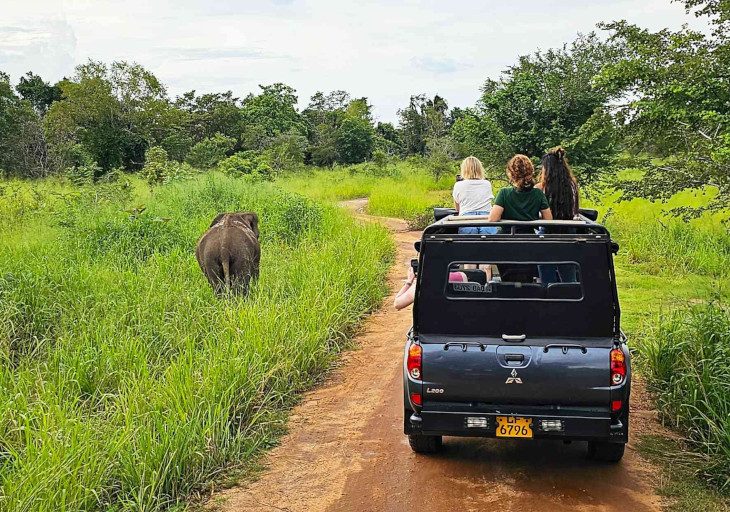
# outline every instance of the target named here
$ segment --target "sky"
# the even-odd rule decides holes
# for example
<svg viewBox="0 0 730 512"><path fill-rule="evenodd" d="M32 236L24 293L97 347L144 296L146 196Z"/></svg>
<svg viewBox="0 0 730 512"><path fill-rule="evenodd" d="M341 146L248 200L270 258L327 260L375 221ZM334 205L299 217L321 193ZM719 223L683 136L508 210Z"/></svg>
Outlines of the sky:
<svg viewBox="0 0 730 512"><path fill-rule="evenodd" d="M171 97L192 89L201 92L231 91L240 98L258 90L258 85L283 82L297 89L301 108L316 91L346 90L354 97L369 97L377 120L396 121L398 108L406 105L411 94L442 95L450 106L472 106L478 98L480 87L486 78L496 78L521 55L571 42L579 32L590 32L598 22L623 19L650 29L679 28L684 22L697 29L706 28L706 21L685 14L683 5L665 0L447 0L419 1L283 0L116 0L0 0L0 70L10 74L13 82L29 70L52 82L72 74L75 66L90 59L105 61L123 60L139 62L166 84Z"/></svg>

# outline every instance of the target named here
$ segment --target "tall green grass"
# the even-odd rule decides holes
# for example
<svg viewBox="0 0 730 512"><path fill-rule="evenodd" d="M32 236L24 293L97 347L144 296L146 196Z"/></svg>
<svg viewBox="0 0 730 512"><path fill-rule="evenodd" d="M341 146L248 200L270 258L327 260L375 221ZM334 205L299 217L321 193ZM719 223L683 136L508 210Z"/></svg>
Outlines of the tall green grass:
<svg viewBox="0 0 730 512"><path fill-rule="evenodd" d="M657 325L639 346L642 367L652 389L656 394L660 411L677 428L686 433L688 440L705 456L699 469L722 489L730 492L730 310L714 303L678 309L660 319Z"/></svg>
<svg viewBox="0 0 730 512"><path fill-rule="evenodd" d="M270 442L278 427L277 417L328 365L362 315L379 303L384 293L384 276L393 250L387 232L377 226L359 226L338 212L267 184L251 185L220 176L208 176L139 194L120 185L115 192L101 193L96 187L74 192L74 198L3 226L0 247L0 431L0 510L161 510L180 502L232 464L240 464ZM215 299L192 254L196 240L217 212L233 210L255 210L261 215L262 247L261 277L248 298Z"/></svg>
<svg viewBox="0 0 730 512"><path fill-rule="evenodd" d="M390 163L383 169L376 168L371 164L362 164L343 168L310 170L284 176L279 182L284 188L318 200L333 202L364 197L369 198L368 211L372 215L401 218L414 221L420 217L432 215L430 211L434 206L445 206L452 203L450 192L454 179L453 175L443 176L436 180L419 162L401 161Z"/></svg>

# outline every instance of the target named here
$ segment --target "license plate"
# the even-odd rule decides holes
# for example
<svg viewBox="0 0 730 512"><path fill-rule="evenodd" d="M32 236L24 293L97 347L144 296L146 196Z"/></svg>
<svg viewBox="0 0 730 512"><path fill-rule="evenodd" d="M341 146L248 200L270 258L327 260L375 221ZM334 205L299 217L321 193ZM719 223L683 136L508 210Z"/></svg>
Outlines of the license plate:
<svg viewBox="0 0 730 512"><path fill-rule="evenodd" d="M499 437L524 438L533 438L532 422L532 418L525 418L509 416L497 416L497 421L496 436Z"/></svg>

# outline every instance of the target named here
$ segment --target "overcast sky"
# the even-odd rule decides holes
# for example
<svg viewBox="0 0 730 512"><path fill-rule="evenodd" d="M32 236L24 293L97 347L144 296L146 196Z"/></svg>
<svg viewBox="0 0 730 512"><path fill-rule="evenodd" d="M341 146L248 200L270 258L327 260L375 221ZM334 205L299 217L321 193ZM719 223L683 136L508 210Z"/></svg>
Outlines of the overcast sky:
<svg viewBox="0 0 730 512"><path fill-rule="evenodd" d="M74 66L91 58L108 62L115 60L136 61L155 73L167 86L172 97L190 89L205 92L232 90L239 97L258 90L258 85L282 81L297 89L302 107L314 92L346 89L353 97L368 96L379 120L395 121L397 109L406 104L411 93L441 94L451 106L471 106L477 99L481 83L488 77L495 78L520 55L572 41L578 32L590 32L598 22L623 18L651 29L678 28L684 22L701 29L703 22L685 14L682 5L665 0L457 0L410 1L286 0L235 1L231 0L54 0L0 0L0 70L10 73L13 82L30 69L50 82L72 74Z"/></svg>

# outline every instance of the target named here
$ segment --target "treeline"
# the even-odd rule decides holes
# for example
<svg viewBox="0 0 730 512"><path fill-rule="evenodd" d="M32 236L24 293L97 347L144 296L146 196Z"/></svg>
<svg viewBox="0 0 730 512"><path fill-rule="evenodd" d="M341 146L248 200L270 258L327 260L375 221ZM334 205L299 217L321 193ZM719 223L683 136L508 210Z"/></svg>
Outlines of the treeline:
<svg viewBox="0 0 730 512"><path fill-rule="evenodd" d="M517 151L537 158L549 147L564 145L583 181L611 174L619 167L635 167L647 170L644 180L621 183L630 194L663 198L683 188L713 185L721 191L712 207L722 207L730 192L730 46L727 33L730 8L724 0L683 0L688 11L707 18L714 29L710 35L683 29L652 32L622 21L600 25L608 36L582 35L569 45L523 56L498 79L484 82L480 100L471 108L449 108L446 98L415 95L398 112L398 124L374 122L368 98L352 98L346 91L317 92L300 111L295 90L283 83L261 86L260 92L239 99L231 92L204 94L191 91L173 99L153 73L136 64L90 62L77 68L74 76L52 85L30 71L14 88L6 74L0 74L0 167L6 174L27 177L42 176L71 169L98 177L114 169L139 170L152 158L153 162L185 162L194 168L212 168L225 158L233 158L229 165L243 172L265 172L303 163L325 166L416 155L427 157L435 174L452 170L454 159L473 153L488 163L500 163ZM154 179L155 168L147 172Z"/></svg>

